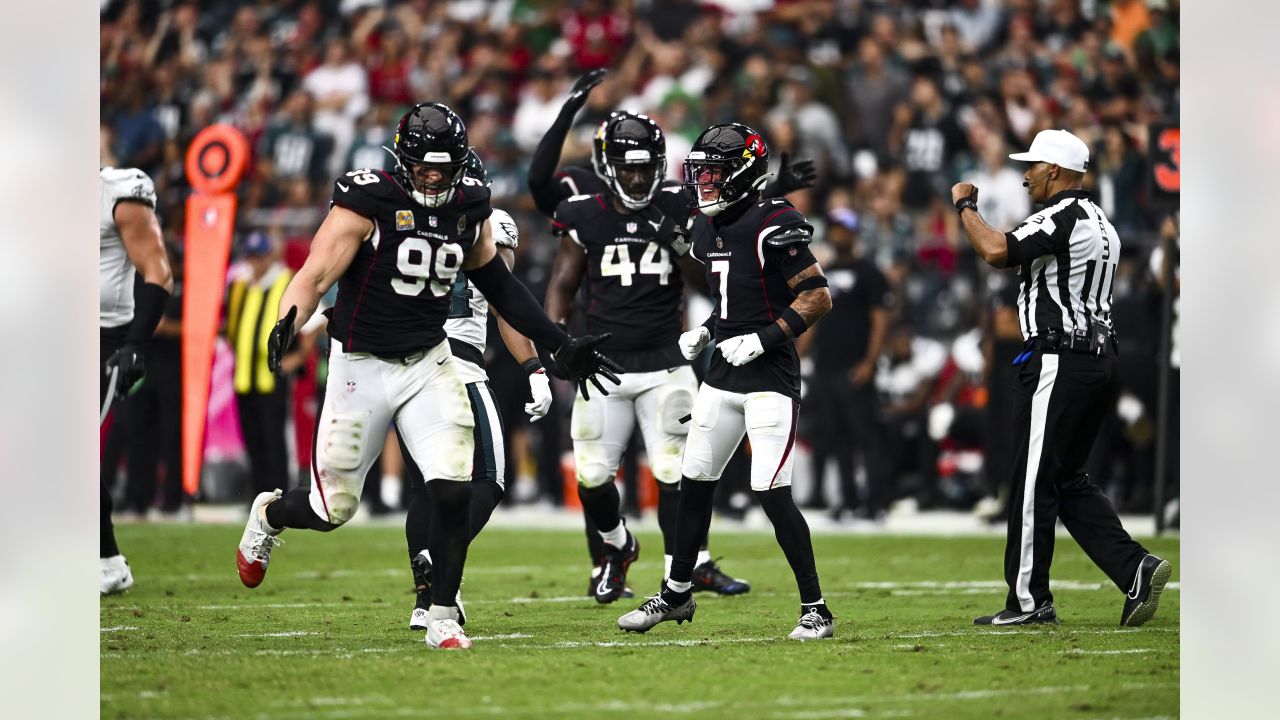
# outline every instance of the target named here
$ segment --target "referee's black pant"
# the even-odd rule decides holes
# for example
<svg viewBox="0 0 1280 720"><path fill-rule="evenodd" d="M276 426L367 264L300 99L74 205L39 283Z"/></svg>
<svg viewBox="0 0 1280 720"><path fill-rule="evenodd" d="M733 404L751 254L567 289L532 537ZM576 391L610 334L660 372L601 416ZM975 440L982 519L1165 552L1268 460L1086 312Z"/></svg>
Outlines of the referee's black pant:
<svg viewBox="0 0 1280 720"><path fill-rule="evenodd" d="M1089 557L1123 591L1128 591L1146 550L1126 533L1110 501L1082 470L1106 412L1114 405L1119 390L1116 359L1072 352L1048 353L1036 350L1015 371L1013 461L1004 577L1010 588L1005 608L1014 612L1029 612L1053 600L1048 581L1054 546L1056 520L1060 520Z"/></svg>

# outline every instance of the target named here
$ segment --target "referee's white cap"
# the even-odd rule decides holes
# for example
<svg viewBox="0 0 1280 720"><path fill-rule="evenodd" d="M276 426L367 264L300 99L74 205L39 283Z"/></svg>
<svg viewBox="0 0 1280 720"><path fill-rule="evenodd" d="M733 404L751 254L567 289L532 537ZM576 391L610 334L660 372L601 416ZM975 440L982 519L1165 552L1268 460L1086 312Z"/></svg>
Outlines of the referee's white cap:
<svg viewBox="0 0 1280 720"><path fill-rule="evenodd" d="M1085 142L1073 134L1065 130L1044 130L1037 133L1028 152L1009 154L1010 159L1026 162L1045 162L1079 172L1086 172L1089 162L1089 149Z"/></svg>

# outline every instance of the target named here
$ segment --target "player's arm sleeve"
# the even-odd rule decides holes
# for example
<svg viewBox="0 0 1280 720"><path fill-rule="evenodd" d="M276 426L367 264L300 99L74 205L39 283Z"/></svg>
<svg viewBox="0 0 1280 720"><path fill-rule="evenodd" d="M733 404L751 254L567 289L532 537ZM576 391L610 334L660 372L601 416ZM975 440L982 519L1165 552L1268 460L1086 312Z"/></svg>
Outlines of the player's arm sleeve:
<svg viewBox="0 0 1280 720"><path fill-rule="evenodd" d="M543 311L541 306L524 285L515 278L496 252L494 257L482 267L467 271L467 276L505 320L521 334L532 340L539 346L551 351L558 350L568 338L567 334L550 320Z"/></svg>
<svg viewBox="0 0 1280 720"><path fill-rule="evenodd" d="M548 216L554 213L557 205L565 196L565 191L555 175L555 169L559 165L561 152L576 113L576 108L567 103L561 110L556 119L541 139L532 157L528 170L527 183L534 201L540 212Z"/></svg>
<svg viewBox="0 0 1280 720"><path fill-rule="evenodd" d="M1029 219L1010 232L1004 233L1008 248L1004 267L1012 267L1027 264L1042 256L1054 254L1060 241L1058 225L1052 217L1044 217L1035 222Z"/></svg>

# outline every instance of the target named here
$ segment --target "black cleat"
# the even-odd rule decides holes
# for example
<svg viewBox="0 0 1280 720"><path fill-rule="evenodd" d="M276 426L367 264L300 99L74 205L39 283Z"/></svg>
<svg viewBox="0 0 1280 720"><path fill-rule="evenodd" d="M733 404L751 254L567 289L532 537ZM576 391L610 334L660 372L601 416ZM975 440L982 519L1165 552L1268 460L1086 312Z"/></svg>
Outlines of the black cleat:
<svg viewBox="0 0 1280 720"><path fill-rule="evenodd" d="M974 625L1006 626L1021 625L1044 624L1060 625L1055 609L1050 603L1046 603L1040 607L1030 612L1003 610L993 615L982 616L974 619Z"/></svg>
<svg viewBox="0 0 1280 720"><path fill-rule="evenodd" d="M605 553L592 595L598 603L605 604L611 603L622 597L627 590L626 577L629 566L638 558L640 547L637 539L628 529L626 542L623 548L619 549L606 544Z"/></svg>
<svg viewBox="0 0 1280 720"><path fill-rule="evenodd" d="M749 582L731 577L724 573L719 567L716 560L710 560L697 566L693 570L691 579L693 591L711 591L721 595L735 595L747 593L751 588Z"/></svg>
<svg viewBox="0 0 1280 720"><path fill-rule="evenodd" d="M416 599L415 607L411 614L409 628L413 630L427 630L429 620L428 615L432 600L431 588L432 584L432 564L425 556L418 554L411 559L411 567L415 583ZM457 621L460 626L465 625L466 619L459 592L455 597L456 606L458 610L459 616Z"/></svg>
<svg viewBox="0 0 1280 720"><path fill-rule="evenodd" d="M1161 594L1170 578L1172 567L1170 562L1149 554L1142 561L1136 573L1132 587L1126 595L1120 622L1120 626L1133 627L1140 626L1152 618L1156 612Z"/></svg>
<svg viewBox="0 0 1280 720"><path fill-rule="evenodd" d="M596 569L589 578L588 588L585 596L594 598L596 595L595 590L601 577L598 565ZM635 594L632 588L626 587L620 597L624 599L634 598Z"/></svg>

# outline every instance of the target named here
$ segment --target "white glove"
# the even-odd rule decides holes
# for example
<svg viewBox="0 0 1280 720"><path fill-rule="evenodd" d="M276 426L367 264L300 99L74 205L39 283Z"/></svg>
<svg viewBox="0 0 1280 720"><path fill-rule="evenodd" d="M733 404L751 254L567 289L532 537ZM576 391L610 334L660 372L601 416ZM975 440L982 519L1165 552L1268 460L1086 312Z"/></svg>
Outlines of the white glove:
<svg viewBox="0 0 1280 720"><path fill-rule="evenodd" d="M553 397L549 378L544 370L540 369L535 372L529 374L530 395L533 401L524 405L524 411L530 416L531 421L535 422L546 416L550 409Z"/></svg>
<svg viewBox="0 0 1280 720"><path fill-rule="evenodd" d="M719 344L719 348L727 362L735 366L741 366L762 355L765 352L757 332L730 338Z"/></svg>
<svg viewBox="0 0 1280 720"><path fill-rule="evenodd" d="M704 326L699 326L682 334L677 341L682 354L685 359L692 360L698 356L710 341L710 331Z"/></svg>

